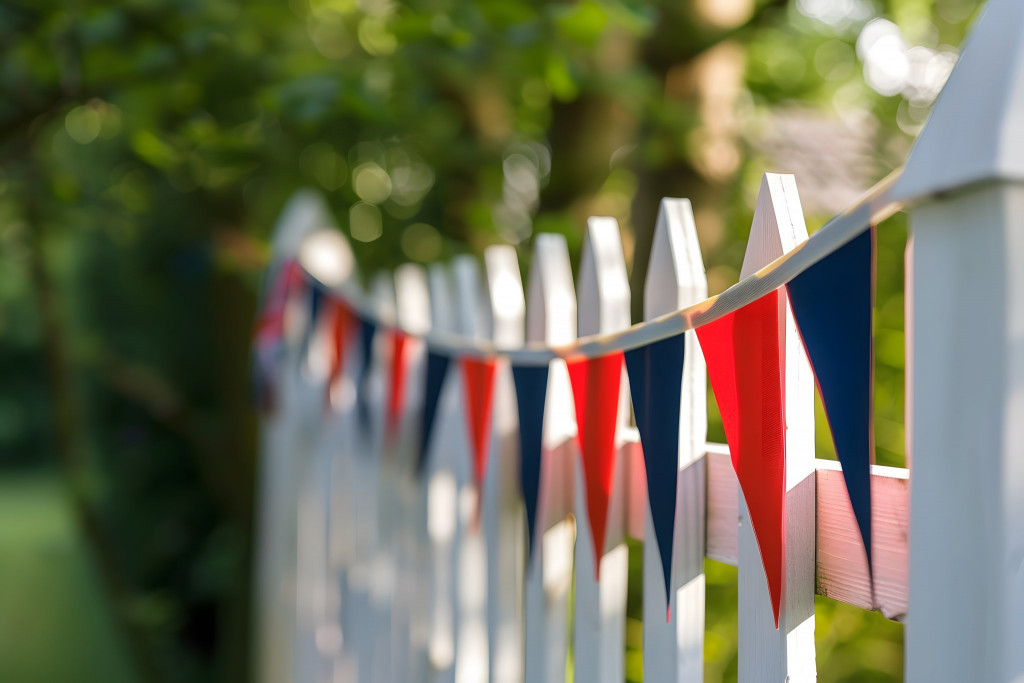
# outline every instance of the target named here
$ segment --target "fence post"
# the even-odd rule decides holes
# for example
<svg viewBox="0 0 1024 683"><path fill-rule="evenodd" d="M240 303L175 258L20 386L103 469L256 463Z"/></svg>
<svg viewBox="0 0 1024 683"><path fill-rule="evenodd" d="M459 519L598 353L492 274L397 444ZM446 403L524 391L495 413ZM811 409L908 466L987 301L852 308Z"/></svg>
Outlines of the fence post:
<svg viewBox="0 0 1024 683"><path fill-rule="evenodd" d="M522 608L524 555L524 520L518 485L519 465L517 412L510 368L506 363L500 363L495 378L491 445L482 501L482 519L487 548L490 678L493 683L516 683L523 680ZM518 348L524 343L525 301L516 251L512 246L496 245L484 249L486 290L491 313L491 338L497 348Z"/></svg>
<svg viewBox="0 0 1024 683"><path fill-rule="evenodd" d="M1017 0L990 0L913 150L893 194L899 199L918 201L912 212L913 403L910 408L914 455L911 483L909 604L906 632L906 674L909 681L959 680L1024 681L1024 497L1024 275L1024 54L1020 48L1024 25L1024 5Z"/></svg>
<svg viewBox="0 0 1024 683"><path fill-rule="evenodd" d="M630 447L620 449L616 462L611 499L608 512L607 537L603 556L595 559L592 544L581 458L577 458L575 500L577 528L575 550L575 636L574 661L575 681L619 683L624 679L624 637L628 571L628 552L624 542L626 518L626 495ZM578 331L581 336L617 331L630 327L630 297L628 280L618 224L612 217L590 217L587 224L578 278ZM623 369L621 394L619 441L624 439L629 412L628 383ZM600 584L595 579L595 565L600 562Z"/></svg>
<svg viewBox="0 0 1024 683"><path fill-rule="evenodd" d="M785 580L778 631L775 625L765 574L742 494L739 501L740 519L738 534L739 631L739 680L744 681L790 681L797 683L816 680L814 630L815 554L815 512L813 376L799 337L785 291L780 297L780 319L785 321L780 332L784 357L786 476ZM742 279L791 250L808 237L794 178L790 175L766 174L762 181L741 273Z"/></svg>
<svg viewBox="0 0 1024 683"><path fill-rule="evenodd" d="M707 387L706 370L696 333L686 332L680 411L679 475L674 530L673 575L671 585L675 600L668 623L664 618L667 608L661 560L654 535L651 513L647 506L644 542L644 677L657 681L703 682L703 652L705 617L705 584L703 564L705 552L705 501L706 471L704 459L707 429ZM648 320L704 300L707 296L707 282L691 206L688 199L662 199L657 219L645 284L644 317Z"/></svg>
<svg viewBox="0 0 1024 683"><path fill-rule="evenodd" d="M481 683L487 680L491 654L488 647L488 559L482 527L474 522L478 507L478 498L483 492L477 490L469 473L471 456L466 438L466 414L462 392L461 369L454 367L453 377L456 381L458 416L457 425L458 433L452 442L460 444L455 451L461 462L463 476L459 481L457 538L460 542L457 568L458 582L456 630L455 675L457 683ZM479 266L475 258L467 254L453 258L452 267L455 282L456 320L458 331L465 336L478 339L486 338L490 320L489 310L484 299Z"/></svg>
<svg viewBox="0 0 1024 683"><path fill-rule="evenodd" d="M526 568L525 605L525 681L559 683L565 680L568 643L568 599L572 581L573 531L568 515L572 513L576 450L574 441L575 419L569 376L563 360L555 360L550 365L545 409L540 489L532 561ZM535 239L533 259L529 277L526 334L527 342L541 342L554 345L568 343L576 338L576 301L568 249L564 236L557 234L538 234Z"/></svg>

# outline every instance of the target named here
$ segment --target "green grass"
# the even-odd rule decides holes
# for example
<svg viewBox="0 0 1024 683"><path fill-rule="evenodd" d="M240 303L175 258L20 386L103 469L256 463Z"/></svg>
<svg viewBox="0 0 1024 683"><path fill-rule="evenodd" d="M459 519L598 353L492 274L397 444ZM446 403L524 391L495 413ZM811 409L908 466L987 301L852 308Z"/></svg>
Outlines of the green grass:
<svg viewBox="0 0 1024 683"><path fill-rule="evenodd" d="M56 475L51 473L0 475L0 682L9 683L134 683L136 679L124 640L117 630L89 551L77 530L68 501Z"/></svg>

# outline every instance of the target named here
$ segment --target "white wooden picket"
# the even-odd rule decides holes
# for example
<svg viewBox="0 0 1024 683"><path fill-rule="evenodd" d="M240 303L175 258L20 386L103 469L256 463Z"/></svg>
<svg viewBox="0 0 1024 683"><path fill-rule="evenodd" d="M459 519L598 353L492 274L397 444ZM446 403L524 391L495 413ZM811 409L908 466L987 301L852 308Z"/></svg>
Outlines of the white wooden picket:
<svg viewBox="0 0 1024 683"><path fill-rule="evenodd" d="M576 681L619 682L624 678L624 639L628 568L628 552L625 545L627 473L630 459L622 447L616 460L604 550L600 557L595 557L587 513L586 494L581 460L577 459L575 502L577 524L575 554L574 672ZM630 324L630 293L618 224L613 218L589 218L585 235L578 280L578 334L583 335L610 332L627 328ZM625 443L629 410L628 383L623 368L618 440ZM600 583L596 579L596 564L600 562Z"/></svg>
<svg viewBox="0 0 1024 683"><path fill-rule="evenodd" d="M668 621L664 618L670 605L666 602L662 565L649 508L645 510L644 558L644 676L652 681L703 681L705 590L703 562L705 553L705 469L703 457L707 430L706 400L707 394L706 370L696 333L686 332L681 395L677 503L674 531L675 541L671 584L674 602ZM683 199L663 199L657 219L645 285L644 302L645 319L650 319L703 300L707 297L707 282L690 201Z"/></svg>
<svg viewBox="0 0 1024 683"><path fill-rule="evenodd" d="M853 513L837 461L815 459L817 525L816 538L817 571L816 594L866 609L875 608L890 619L901 619L907 614L909 474L907 469L878 466L871 466L873 525L873 559L875 567L875 595L873 600L867 576L866 560ZM734 566L738 564L738 530L736 522L739 510L737 481L726 444L708 443L704 457L707 474L707 558Z"/></svg>
<svg viewBox="0 0 1024 683"><path fill-rule="evenodd" d="M908 425L913 434L913 491L910 512L909 610L905 641L908 679L1024 681L1024 468L1021 447L1024 423L1022 395L1024 270L1024 139L1020 129L1024 109L1021 38L1024 27L1024 5L1014 0L991 0L966 44L962 58L950 78L914 148L894 194L917 205L912 211L912 273L913 375L907 379L913 396Z"/></svg>
<svg viewBox="0 0 1024 683"><path fill-rule="evenodd" d="M294 589L297 554L295 543L297 504L296 498L298 470L297 459L291 456L304 426L294 399L302 378L295 372L301 322L296 322L293 312L286 328L290 333L284 361L273 379L279 410L269 416L262 424L261 477L258 496L255 605L254 665L262 682L294 680L292 649L296 638L296 593ZM313 191L300 191L287 203L272 236L273 261L271 271L279 269L285 260L299 255L301 245L317 231L332 227L334 223L323 200ZM339 248L341 277L349 276L353 268L352 256ZM302 311L302 305L292 306L291 311Z"/></svg>
<svg viewBox="0 0 1024 683"><path fill-rule="evenodd" d="M407 474L414 468L419 422L415 417L422 414L422 393L414 389L424 384L425 350L419 340L411 337L407 343L405 387L399 449L394 458L397 471L393 473L397 498L395 508L399 513L393 548L396 554L395 581L392 614L392 659L395 667L394 680L415 683L426 681L428 674L429 621L428 591L430 584L429 564L426 559L429 543L423 515L422 488L417 480ZM394 274L395 282L397 321L403 328L414 335L423 336L431 327L429 292L426 271L421 265L408 263L398 267Z"/></svg>
<svg viewBox="0 0 1024 683"><path fill-rule="evenodd" d="M491 442L482 502L482 520L487 549L488 585L488 633L490 658L490 680L494 683L517 683L523 680L522 610L524 561L525 557L523 511L518 489L518 426L511 370L507 363L499 363L495 374ZM486 289L491 321L490 337L497 348L516 348L523 345L525 337L525 298L516 252L511 246L495 245L485 249L484 258Z"/></svg>
<svg viewBox="0 0 1024 683"><path fill-rule="evenodd" d="M449 383L458 394L454 401L459 409L457 419L451 421L453 428L458 421L460 444L456 450L465 466L464 477L459 480L458 518L457 617L455 679L457 683L480 683L488 680L490 655L488 640L488 583L487 550L481 524L477 520L480 493L473 482L470 465L471 455L466 438L466 416L461 371L453 366ZM484 339L489 336L490 320L490 309L483 294L482 276L477 262L472 256L464 255L453 258L452 267L455 285L456 321L459 332L471 338Z"/></svg>
<svg viewBox="0 0 1024 683"><path fill-rule="evenodd" d="M456 634L458 630L458 560L462 533L459 524L458 494L469 482L462 423L458 413L461 408L457 367L450 370L441 389L433 439L427 450L425 499L427 508L423 512L430 545L430 614L429 659L432 675L430 680L440 683L454 683ZM438 263L431 265L428 272L432 323L434 328L452 332L458 331L452 276L447 266Z"/></svg>
<svg viewBox="0 0 1024 683"><path fill-rule="evenodd" d="M525 603L525 680L552 683L565 680L568 649L568 601L572 580L572 562L575 531L571 520L577 455L575 440L575 418L570 384L564 361L557 360L550 363L544 418L542 466L536 526L539 538L533 539L533 560L526 568ZM564 237L557 234L540 234L535 238L533 260L529 278L526 332L527 342L567 343L576 337L576 301L568 249Z"/></svg>
<svg viewBox="0 0 1024 683"><path fill-rule="evenodd" d="M780 346L783 356L785 398L786 480L785 521L785 571L779 625L776 629L763 565L741 491L738 540L739 598L739 676L745 680L784 680L799 682L816 680L814 633L814 559L815 513L813 377L783 289L780 293ZM808 237L794 179L791 175L765 174L761 185L740 278L744 278L796 247Z"/></svg>

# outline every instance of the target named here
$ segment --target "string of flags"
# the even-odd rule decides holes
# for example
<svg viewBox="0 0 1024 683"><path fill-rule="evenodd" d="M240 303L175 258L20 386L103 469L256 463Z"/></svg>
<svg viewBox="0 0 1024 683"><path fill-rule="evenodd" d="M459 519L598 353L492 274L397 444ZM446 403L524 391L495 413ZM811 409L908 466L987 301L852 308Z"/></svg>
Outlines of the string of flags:
<svg viewBox="0 0 1024 683"><path fill-rule="evenodd" d="M765 571L777 628L785 579L786 477L785 364L781 325L788 301L819 390L872 577L870 465L874 450L872 417L873 363L872 314L874 303L876 241L874 226L865 226L855 237L803 270L784 285L696 329L738 479ZM385 439L396 439L406 403L408 367L414 343L425 345L425 369L414 468L419 476L427 470L434 425L444 382L453 366L461 376L467 414L467 437L474 481L481 492L488 467L490 426L496 376L501 363L510 364L519 415L521 493L527 513L528 558L533 558L544 453L542 436L550 365L518 362L511 353L459 354L377 320L309 275L296 260L289 260L275 270L254 333L254 371L257 396L264 410L274 409L275 381L283 355L286 311L291 300L306 300L309 321L301 348L308 351L310 331L321 317L327 330L328 406L331 387L346 371L346 359L353 354L360 362L351 372L356 390L355 409L358 427L366 433L371 428L368 388L375 339L382 334L388 353L380 360L385 381ZM617 449L616 438L625 376L644 457L651 514L668 598L671 586L680 430L681 385L686 337L681 332L631 348L607 349L599 355L572 354L565 358L573 394L591 540L597 558L603 553Z"/></svg>

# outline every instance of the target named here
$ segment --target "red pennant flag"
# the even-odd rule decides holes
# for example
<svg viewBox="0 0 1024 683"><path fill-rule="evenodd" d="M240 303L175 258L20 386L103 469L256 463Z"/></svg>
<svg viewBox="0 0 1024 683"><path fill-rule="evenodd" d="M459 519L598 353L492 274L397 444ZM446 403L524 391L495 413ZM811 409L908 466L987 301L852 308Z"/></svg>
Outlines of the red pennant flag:
<svg viewBox="0 0 1024 683"><path fill-rule="evenodd" d="M469 416L468 426L471 445L473 452L473 470L478 492L478 502L482 499L483 484L488 463L490 427L496 361L492 358L462 358L460 361Z"/></svg>
<svg viewBox="0 0 1024 683"><path fill-rule="evenodd" d="M256 323L254 334L255 357L254 378L257 398L265 411L269 412L274 409L275 399L274 373L280 358L285 324L285 313L289 298L306 283L301 266L294 258L280 264L277 276L267 289L263 306Z"/></svg>
<svg viewBox="0 0 1024 683"><path fill-rule="evenodd" d="M266 296L262 312L257 322L256 336L259 344L274 344L283 336L285 310L289 297L303 285L304 280L301 267L295 259L289 259L281 264L277 277L267 290Z"/></svg>
<svg viewBox="0 0 1024 683"><path fill-rule="evenodd" d="M618 422L619 400L622 373L623 353L619 351L607 356L591 359L568 360L567 365L573 392L578 428L578 437L587 492L587 507L596 559L595 566L598 575L604 546L609 502L612 490L617 451L615 439Z"/></svg>
<svg viewBox="0 0 1024 683"><path fill-rule="evenodd" d="M778 289L733 313L696 329L707 364L709 377L721 414L734 468L745 500L765 571L776 625L778 629L782 589L785 573L785 437L784 378L780 344L780 315Z"/></svg>
<svg viewBox="0 0 1024 683"><path fill-rule="evenodd" d="M354 314L347 304L340 299L329 298L329 305L331 310L330 353L327 383L327 404L330 405L330 396L331 388L343 373L349 338L354 328L356 321Z"/></svg>
<svg viewBox="0 0 1024 683"><path fill-rule="evenodd" d="M404 403L406 364L405 359L407 347L408 335L401 330L395 329L390 332L391 355L390 386L387 408L387 422L388 438L396 439L398 435L399 422Z"/></svg>

